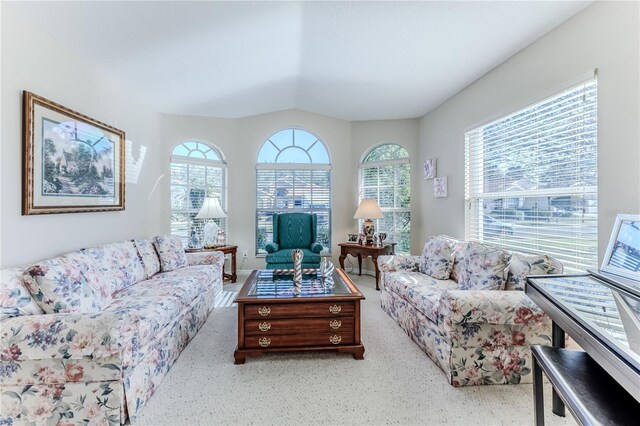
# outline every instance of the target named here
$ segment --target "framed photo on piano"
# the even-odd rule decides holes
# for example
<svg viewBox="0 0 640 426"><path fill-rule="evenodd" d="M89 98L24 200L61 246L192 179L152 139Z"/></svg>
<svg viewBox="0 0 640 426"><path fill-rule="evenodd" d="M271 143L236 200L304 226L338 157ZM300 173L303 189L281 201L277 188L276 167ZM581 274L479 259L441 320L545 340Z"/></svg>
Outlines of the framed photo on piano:
<svg viewBox="0 0 640 426"><path fill-rule="evenodd" d="M618 214L611 236L600 270L615 275L630 279L640 284L640 215L628 215Z"/></svg>

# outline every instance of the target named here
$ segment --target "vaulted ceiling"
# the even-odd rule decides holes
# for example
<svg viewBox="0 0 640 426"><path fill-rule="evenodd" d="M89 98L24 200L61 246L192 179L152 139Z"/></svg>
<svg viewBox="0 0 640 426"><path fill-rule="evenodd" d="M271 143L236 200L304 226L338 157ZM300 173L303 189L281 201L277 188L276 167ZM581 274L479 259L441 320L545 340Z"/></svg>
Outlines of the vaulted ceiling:
<svg viewBox="0 0 640 426"><path fill-rule="evenodd" d="M8 4L70 49L102 68L106 73L161 112L233 118L295 108L349 120L364 120L417 117L423 115L490 70L591 3L556 1L523 2L155 2L17 2Z"/></svg>

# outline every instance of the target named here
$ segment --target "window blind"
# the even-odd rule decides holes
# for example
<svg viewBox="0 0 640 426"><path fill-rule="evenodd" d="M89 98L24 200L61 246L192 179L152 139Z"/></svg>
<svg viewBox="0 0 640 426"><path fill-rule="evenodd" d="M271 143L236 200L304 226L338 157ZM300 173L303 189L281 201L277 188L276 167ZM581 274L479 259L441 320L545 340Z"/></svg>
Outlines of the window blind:
<svg viewBox="0 0 640 426"><path fill-rule="evenodd" d="M272 213L295 212L317 213L317 241L327 249L331 248L331 172L329 168L323 167L319 169L307 168L303 169L287 168L278 168L274 165L274 168L257 168L257 254L265 254L264 246L273 240Z"/></svg>
<svg viewBox="0 0 640 426"><path fill-rule="evenodd" d="M375 221L376 230L380 232L386 232L388 236L387 241L397 242L396 253L410 253L410 169L409 158L401 160L364 163L360 164L359 183L359 199L372 198L377 200L384 217ZM362 220L358 225L362 227Z"/></svg>
<svg viewBox="0 0 640 426"><path fill-rule="evenodd" d="M567 272L574 272L597 266L597 179L597 80L594 78L505 117L465 133L465 189L466 213L465 218L466 238L517 251L547 254L562 262Z"/></svg>

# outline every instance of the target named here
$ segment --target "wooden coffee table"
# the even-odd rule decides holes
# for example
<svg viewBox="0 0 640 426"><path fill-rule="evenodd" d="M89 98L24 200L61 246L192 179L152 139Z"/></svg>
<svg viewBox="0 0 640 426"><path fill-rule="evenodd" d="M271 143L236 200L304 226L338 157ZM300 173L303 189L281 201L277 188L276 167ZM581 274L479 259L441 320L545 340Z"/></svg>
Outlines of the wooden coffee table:
<svg viewBox="0 0 640 426"><path fill-rule="evenodd" d="M258 270L253 272L246 281L235 301L238 305L238 344L234 354L235 364L243 364L247 356L258 356L266 352L295 351L316 351L333 350L352 353L355 359L363 359L365 349L360 338L360 302L364 297L342 269L335 269L333 276L334 285L332 288L314 275L304 275L302 293L298 296L294 296L292 290L293 284L292 275L281 275L273 270Z"/></svg>

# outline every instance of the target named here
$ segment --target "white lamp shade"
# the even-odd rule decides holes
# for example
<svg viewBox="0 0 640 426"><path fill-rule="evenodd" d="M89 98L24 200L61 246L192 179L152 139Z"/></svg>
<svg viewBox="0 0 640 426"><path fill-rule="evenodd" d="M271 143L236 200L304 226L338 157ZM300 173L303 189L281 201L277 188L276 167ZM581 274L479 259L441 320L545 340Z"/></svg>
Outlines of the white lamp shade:
<svg viewBox="0 0 640 426"><path fill-rule="evenodd" d="M379 219L383 218L383 214L379 206L377 201L374 199L362 199L354 215L354 219Z"/></svg>
<svg viewBox="0 0 640 426"><path fill-rule="evenodd" d="M196 217L196 219L207 219L222 218L226 218L227 216L221 206L218 198L210 197L206 197L204 202L199 212Z"/></svg>

